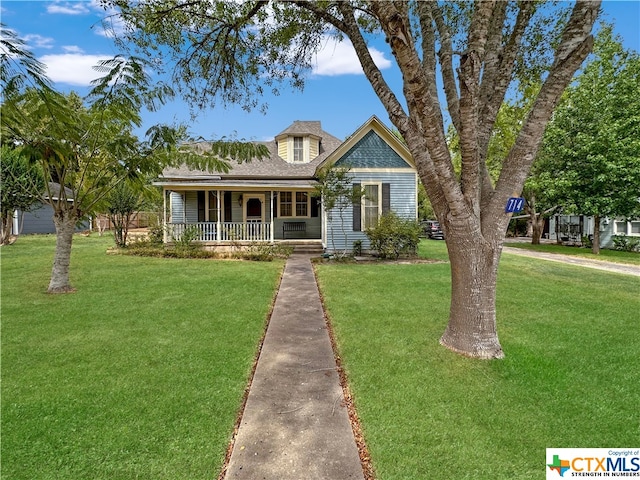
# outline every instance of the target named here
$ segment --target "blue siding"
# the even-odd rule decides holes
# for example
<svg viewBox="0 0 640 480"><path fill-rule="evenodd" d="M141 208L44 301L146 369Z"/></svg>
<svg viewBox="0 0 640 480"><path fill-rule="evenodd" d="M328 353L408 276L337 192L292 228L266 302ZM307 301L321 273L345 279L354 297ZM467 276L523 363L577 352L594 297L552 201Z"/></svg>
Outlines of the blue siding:
<svg viewBox="0 0 640 480"><path fill-rule="evenodd" d="M185 194L185 203L186 223L198 223L198 210L197 195L197 191L186 191Z"/></svg>
<svg viewBox="0 0 640 480"><path fill-rule="evenodd" d="M353 174L353 183L390 183L390 198L391 210L400 216L413 219L417 219L417 180L416 173L410 170L405 173L359 173ZM338 212L333 212L333 226L329 223L327 227L327 243L326 248L331 252L334 248L340 251L346 250L350 252L353 248L353 241L360 240L365 250L370 248L370 242L364 231L353 231L352 227L353 217L353 207L348 207L343 213L344 234L341 225L341 220Z"/></svg>
<svg viewBox="0 0 640 480"><path fill-rule="evenodd" d="M48 204L43 204L38 208L29 212L25 212L19 211L18 216L18 220L19 234L45 234L56 233L55 225L53 221L53 208ZM77 232L89 229L89 222L83 222L79 225L76 225L75 231Z"/></svg>
<svg viewBox="0 0 640 480"><path fill-rule="evenodd" d="M606 225L601 218L600 244L601 248L613 249L614 245L613 241L615 220L611 220Z"/></svg>
<svg viewBox="0 0 640 480"><path fill-rule="evenodd" d="M53 210L50 205L44 204L39 208L29 212L20 212L18 216L18 225L21 230L19 233L26 234L34 234L55 233L55 226L53 220Z"/></svg>
<svg viewBox="0 0 640 480"><path fill-rule="evenodd" d="M185 210L183 192L172 191L170 195L170 200L171 204L170 208L171 216L171 223L183 223L185 218Z"/></svg>

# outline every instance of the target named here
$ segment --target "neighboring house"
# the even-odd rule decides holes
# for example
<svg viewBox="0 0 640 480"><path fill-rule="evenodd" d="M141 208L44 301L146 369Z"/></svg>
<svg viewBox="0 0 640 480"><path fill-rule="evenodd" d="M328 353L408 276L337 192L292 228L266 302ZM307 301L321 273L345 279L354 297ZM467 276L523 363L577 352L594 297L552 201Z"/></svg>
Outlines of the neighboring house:
<svg viewBox="0 0 640 480"><path fill-rule="evenodd" d="M286 240L320 241L325 249L352 250L354 241L360 240L364 249L370 247L365 232L366 226L373 225L382 213L391 210L404 217L417 219L417 195L418 177L412 158L402 142L374 115L344 142L324 131L319 121L296 121L265 144L271 153L269 158L239 164L233 163L229 173L213 173L191 170L186 167L165 169L156 184L163 187L165 202L165 242L170 243L188 228L197 228L198 240L208 246L221 246L247 242L276 242ZM362 186L368 195L342 213L342 218L332 214L332 220L340 225L330 225L320 199L313 196L318 170L332 165L350 168L353 184ZM206 144L199 144L199 148L206 148Z"/></svg>
<svg viewBox="0 0 640 480"><path fill-rule="evenodd" d="M53 220L53 210L47 201L46 193L44 193L42 201L30 211L15 210L14 215L12 235L29 234L47 234L56 232ZM56 201L60 191L60 184L51 182L49 185L49 190ZM73 193L70 189L65 187L66 195L69 202L73 202ZM76 231L86 230L89 226L85 223L76 226Z"/></svg>
<svg viewBox="0 0 640 480"><path fill-rule="evenodd" d="M574 244L581 244L583 235L593 239L594 229L594 219L592 216L578 215L554 215L549 220L549 238L555 240L559 237L562 242ZM600 246L603 248L614 248L613 237L617 235L622 235L640 237L640 219L632 220L628 220L621 218L613 219L607 217L600 219Z"/></svg>

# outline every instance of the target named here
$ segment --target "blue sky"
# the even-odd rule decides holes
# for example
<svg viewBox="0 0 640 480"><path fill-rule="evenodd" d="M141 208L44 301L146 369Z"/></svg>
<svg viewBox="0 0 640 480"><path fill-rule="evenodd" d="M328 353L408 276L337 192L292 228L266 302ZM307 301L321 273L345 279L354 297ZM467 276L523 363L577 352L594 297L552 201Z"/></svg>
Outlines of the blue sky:
<svg viewBox="0 0 640 480"><path fill-rule="evenodd" d="M191 119L188 107L179 101L172 102L156 113L144 113L144 126L138 133L142 135L147 128L156 123L186 122L194 136L213 138L232 135L249 140L264 140L271 139L295 120L320 120L325 130L340 138L346 138L372 115L376 115L384 122L389 124L387 115L361 71L354 54L348 45L329 42L318 56L317 64L307 81L304 91L294 91L284 87L280 96L268 96L264 98L269 107L266 115L259 112L246 113L239 107L218 108L197 113L195 120ZM100 60L114 57L118 52L112 41L102 29L101 21L106 15L96 1L27 1L1 0L0 13L4 24L18 33L27 43L36 56L48 66L48 74L60 91L74 90L83 95L87 93L89 83L97 74L90 68ZM640 51L640 0L617 1L603 0L604 19L614 24L616 33L622 37L625 47ZM374 56L393 89L400 90L401 79L384 41L373 41Z"/></svg>

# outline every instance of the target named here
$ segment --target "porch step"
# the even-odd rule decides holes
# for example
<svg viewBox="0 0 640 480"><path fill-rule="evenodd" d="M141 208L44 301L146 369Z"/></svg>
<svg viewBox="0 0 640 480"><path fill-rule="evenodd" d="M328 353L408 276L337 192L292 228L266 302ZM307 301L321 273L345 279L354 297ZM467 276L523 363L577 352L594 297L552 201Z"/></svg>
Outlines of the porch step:
<svg viewBox="0 0 640 480"><path fill-rule="evenodd" d="M290 241L292 242L287 242L287 244L294 247L294 253L299 254L318 255L318 256L322 254L324 250L321 241L313 242L300 242Z"/></svg>
<svg viewBox="0 0 640 480"><path fill-rule="evenodd" d="M301 245L300 246L296 246L294 250L294 253L301 254L318 255L318 256L322 255L322 254L324 250L321 245L317 246Z"/></svg>

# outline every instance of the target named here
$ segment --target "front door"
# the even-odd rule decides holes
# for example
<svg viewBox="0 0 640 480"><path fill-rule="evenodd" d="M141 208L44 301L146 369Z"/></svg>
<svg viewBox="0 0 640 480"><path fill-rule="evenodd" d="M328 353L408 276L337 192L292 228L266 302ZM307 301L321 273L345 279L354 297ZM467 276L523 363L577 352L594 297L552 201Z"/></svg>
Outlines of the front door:
<svg viewBox="0 0 640 480"><path fill-rule="evenodd" d="M244 213L245 217L245 222L250 223L260 223L264 221L264 195L257 195L253 196L245 196L245 209Z"/></svg>
<svg viewBox="0 0 640 480"><path fill-rule="evenodd" d="M265 240L264 236L266 232L263 224L264 220L264 195L245 195L244 216L246 238L253 241Z"/></svg>

